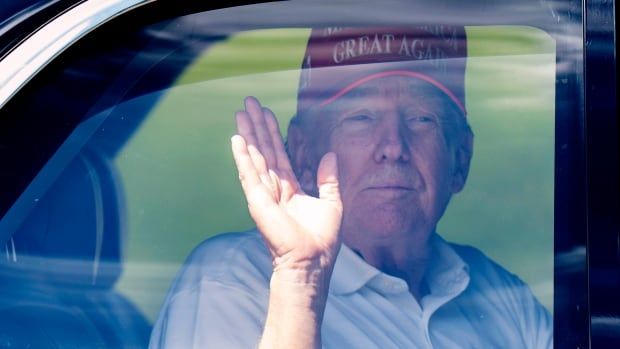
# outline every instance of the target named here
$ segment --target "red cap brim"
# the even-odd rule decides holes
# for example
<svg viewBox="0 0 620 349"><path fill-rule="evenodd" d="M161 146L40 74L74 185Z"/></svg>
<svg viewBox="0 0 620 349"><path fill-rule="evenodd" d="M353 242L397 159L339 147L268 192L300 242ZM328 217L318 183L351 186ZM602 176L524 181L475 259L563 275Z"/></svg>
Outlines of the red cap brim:
<svg viewBox="0 0 620 349"><path fill-rule="evenodd" d="M454 102L464 115L467 114L464 106L452 91L438 81L427 75L417 72L402 70L391 70L389 71L384 71L365 76L347 85L331 97L320 103L320 106L325 106L333 102L340 97L359 86L369 81L380 78L392 76L406 76L422 80L434 86L440 90Z"/></svg>

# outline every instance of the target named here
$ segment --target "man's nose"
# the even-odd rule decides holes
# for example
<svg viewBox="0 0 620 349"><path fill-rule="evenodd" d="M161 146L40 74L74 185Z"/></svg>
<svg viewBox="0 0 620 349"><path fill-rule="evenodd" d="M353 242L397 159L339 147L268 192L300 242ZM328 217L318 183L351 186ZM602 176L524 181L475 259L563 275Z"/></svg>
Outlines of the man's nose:
<svg viewBox="0 0 620 349"><path fill-rule="evenodd" d="M393 116L385 116L379 126L377 132L378 141L374 156L377 162L389 161L404 162L408 162L410 158L409 142L407 129L400 117L391 115Z"/></svg>

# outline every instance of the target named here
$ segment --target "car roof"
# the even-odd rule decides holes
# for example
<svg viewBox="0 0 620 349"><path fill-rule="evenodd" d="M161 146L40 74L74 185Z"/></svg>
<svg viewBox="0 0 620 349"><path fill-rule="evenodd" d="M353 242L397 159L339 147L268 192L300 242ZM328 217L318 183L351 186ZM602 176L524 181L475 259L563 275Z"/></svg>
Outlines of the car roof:
<svg viewBox="0 0 620 349"><path fill-rule="evenodd" d="M0 3L0 59L4 56L23 40L47 22L71 8L84 0L21 0L19 1L5 1Z"/></svg>

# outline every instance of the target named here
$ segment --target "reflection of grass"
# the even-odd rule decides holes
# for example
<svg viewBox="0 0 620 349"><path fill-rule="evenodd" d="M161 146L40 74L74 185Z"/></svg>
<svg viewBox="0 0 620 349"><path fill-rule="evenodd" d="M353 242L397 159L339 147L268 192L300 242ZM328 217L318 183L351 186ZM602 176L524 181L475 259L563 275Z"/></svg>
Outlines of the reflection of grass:
<svg viewBox="0 0 620 349"><path fill-rule="evenodd" d="M490 26L486 27L471 27L467 28L468 44L468 56L498 56L509 55L540 54L544 53L551 54L555 54L555 46L552 38L546 33L536 28L509 26Z"/></svg>
<svg viewBox="0 0 620 349"><path fill-rule="evenodd" d="M126 190L129 228L128 267L118 287L154 318L174 272L193 247L207 237L220 232L246 229L252 226L239 186L229 150L229 138L234 129L233 112L242 107L242 97L255 94L279 116L283 130L294 109L299 65L303 52L307 30L287 31L259 31L240 36L214 47L193 65L179 81L179 86L170 90L117 159ZM532 28L468 29L470 55L480 57L469 59L466 85L469 119L476 135L475 153L469 182L464 192L454 198L439 228L446 238L476 246L531 284L548 308L552 303L553 241L554 58L553 43L546 34ZM145 263L172 265L162 269L145 267ZM158 273L152 277L145 277L144 273Z"/></svg>
<svg viewBox="0 0 620 349"><path fill-rule="evenodd" d="M179 80L178 84L203 81L213 79L259 73L263 72L298 69L309 32L309 29L290 29L286 30L262 30L246 33L232 38L223 45L218 45L215 50L210 50L208 55L204 55L187 70Z"/></svg>
<svg viewBox="0 0 620 349"><path fill-rule="evenodd" d="M552 307L553 255L554 127L554 83L555 58L553 54L474 58L469 60L466 84L469 119L475 134L474 156L469 181L463 193L455 196L439 228L448 239L476 246L529 283L548 308Z"/></svg>

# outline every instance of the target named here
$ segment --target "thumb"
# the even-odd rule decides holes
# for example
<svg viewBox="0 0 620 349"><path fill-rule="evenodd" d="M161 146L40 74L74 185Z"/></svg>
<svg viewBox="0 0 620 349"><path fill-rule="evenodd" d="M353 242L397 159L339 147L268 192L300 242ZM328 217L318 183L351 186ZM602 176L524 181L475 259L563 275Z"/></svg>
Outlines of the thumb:
<svg viewBox="0 0 620 349"><path fill-rule="evenodd" d="M340 207L341 203L339 190L337 158L335 153L329 152L322 157L318 167L317 178L317 185L319 193L319 198L337 203Z"/></svg>

